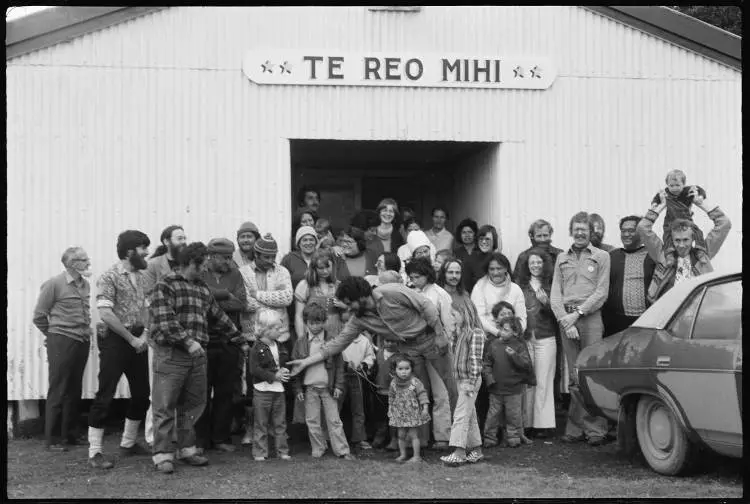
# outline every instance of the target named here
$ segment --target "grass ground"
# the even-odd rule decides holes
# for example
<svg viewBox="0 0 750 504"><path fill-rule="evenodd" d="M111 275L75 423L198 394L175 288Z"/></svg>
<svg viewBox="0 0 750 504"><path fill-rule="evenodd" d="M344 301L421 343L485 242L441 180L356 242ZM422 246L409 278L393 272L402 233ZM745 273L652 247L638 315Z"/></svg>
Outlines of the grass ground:
<svg viewBox="0 0 750 504"><path fill-rule="evenodd" d="M11 440L7 447L8 472L7 495L11 498L122 498L161 499L212 498L223 499L374 498L384 499L407 498L437 499L442 498L641 498L658 497L681 498L738 498L743 496L742 461L710 456L705 459L697 473L687 477L675 478L660 476L638 462L632 463L615 454L614 444L594 448L583 445L565 445L554 439L548 441L536 440L533 446L517 448L494 448L486 451L487 459L477 464L452 468L446 467L438 460L442 452L425 451L425 462L416 466L403 465L394 461L395 454L381 451L359 453L360 460L347 462L328 455L318 461L311 458L308 444L303 441L292 444L293 460L287 462L273 458L265 462L253 462L249 448L230 454L207 452L212 464L201 468L178 465L173 475L155 474L149 457L143 456L118 460L115 469L97 472L87 466L87 447L76 447L67 453L53 454L44 451L43 439L37 438ZM105 437L105 452L116 455L119 434L115 432Z"/></svg>

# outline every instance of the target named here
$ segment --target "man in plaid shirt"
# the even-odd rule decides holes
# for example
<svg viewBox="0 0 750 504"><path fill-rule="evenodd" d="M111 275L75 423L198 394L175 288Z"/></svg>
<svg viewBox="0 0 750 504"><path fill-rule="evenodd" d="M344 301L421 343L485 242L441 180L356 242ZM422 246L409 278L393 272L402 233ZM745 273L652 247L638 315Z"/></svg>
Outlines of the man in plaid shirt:
<svg viewBox="0 0 750 504"><path fill-rule="evenodd" d="M157 283L150 298L151 331L149 335L150 343L154 350L152 399L154 420L153 460L157 471L170 474L174 471L172 446L173 432L176 423L178 446L178 459L190 465L201 466L208 464L208 459L198 454L195 441L194 424L202 413L206 402L206 347L208 343L208 318L215 320L215 328L233 339L241 336L240 332L220 307L201 277L206 269L207 248L202 242L195 242L180 250L177 255L177 269Z"/></svg>

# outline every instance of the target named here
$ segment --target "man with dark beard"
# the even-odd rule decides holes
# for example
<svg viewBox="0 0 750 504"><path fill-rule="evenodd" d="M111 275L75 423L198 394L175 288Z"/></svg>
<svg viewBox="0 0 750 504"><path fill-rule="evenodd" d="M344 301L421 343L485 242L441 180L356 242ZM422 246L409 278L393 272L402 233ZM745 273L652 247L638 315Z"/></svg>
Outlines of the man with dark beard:
<svg viewBox="0 0 750 504"><path fill-rule="evenodd" d="M557 256L562 250L551 245L553 229L550 223L543 219L538 219L530 225L528 233L532 246L520 253L514 267L513 274L513 278L518 278L521 273L522 265L527 264L530 251L536 247L544 250L550 254L555 261Z"/></svg>
<svg viewBox="0 0 750 504"><path fill-rule="evenodd" d="M136 442L138 430L149 406L149 371L146 351L148 347L146 336L148 317L146 302L147 281L144 273L150 240L143 232L128 229L119 235L117 243L118 262L101 275L97 283L97 308L105 328L98 336L99 358L99 387L89 413L89 464L94 468L109 469L114 465L103 456L102 442L105 422L121 376L125 374L129 384L131 397L120 445L121 455L148 454L147 450Z"/></svg>
<svg viewBox="0 0 750 504"><path fill-rule="evenodd" d="M220 331L209 315L207 357L207 397L206 406L202 415L195 424L198 448L208 449L212 447L220 451L229 452L236 451L231 439L231 428L233 408L233 393L241 374L239 366L241 347L246 343L242 337L234 337L230 339L228 334ZM240 315L247 310L247 299L243 278L233 263L234 244L224 237L210 240L207 246L208 256L207 269L200 277L205 283L219 306L229 317L236 327L240 328Z"/></svg>
<svg viewBox="0 0 750 504"><path fill-rule="evenodd" d="M234 252L232 257L237 268L252 264L255 259L254 244L260 237L259 228L252 222L248 221L241 225L237 232L237 243L238 249Z"/></svg>
<svg viewBox="0 0 750 504"><path fill-rule="evenodd" d="M604 243L603 242L605 231L605 224L603 219L598 213L591 213L589 217L591 221L593 229L591 237L591 244L596 247L606 252L610 252L616 248L614 246Z"/></svg>

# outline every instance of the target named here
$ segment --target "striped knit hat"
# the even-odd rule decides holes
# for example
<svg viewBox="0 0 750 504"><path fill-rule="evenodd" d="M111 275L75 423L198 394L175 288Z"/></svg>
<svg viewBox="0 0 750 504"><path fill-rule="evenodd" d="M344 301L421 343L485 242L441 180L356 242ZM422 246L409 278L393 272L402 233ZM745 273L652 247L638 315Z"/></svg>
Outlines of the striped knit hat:
<svg viewBox="0 0 750 504"><path fill-rule="evenodd" d="M254 249L257 254L271 255L275 256L278 252L278 246L276 242L270 233L266 233L263 237L257 240L254 246Z"/></svg>

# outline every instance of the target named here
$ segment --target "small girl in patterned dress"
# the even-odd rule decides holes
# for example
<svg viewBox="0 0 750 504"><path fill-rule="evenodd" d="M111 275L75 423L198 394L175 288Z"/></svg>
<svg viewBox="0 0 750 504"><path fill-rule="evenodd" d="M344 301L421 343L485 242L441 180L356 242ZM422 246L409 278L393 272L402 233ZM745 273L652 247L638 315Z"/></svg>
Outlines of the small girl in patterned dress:
<svg viewBox="0 0 750 504"><path fill-rule="evenodd" d="M428 410L429 404L428 394L422 382L412 375L414 363L408 356L401 355L394 358L392 362L394 377L391 382L389 392L389 407L388 411L389 425L397 429L400 455L396 460L402 462L407 460L407 442L410 441L413 449L413 457L407 461L413 463L420 462L420 441L418 433L419 427L431 421Z"/></svg>

